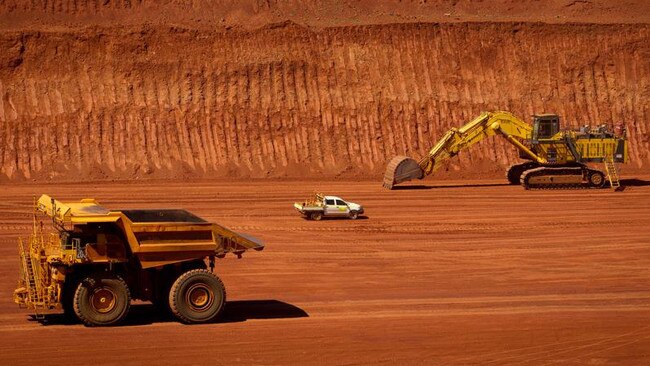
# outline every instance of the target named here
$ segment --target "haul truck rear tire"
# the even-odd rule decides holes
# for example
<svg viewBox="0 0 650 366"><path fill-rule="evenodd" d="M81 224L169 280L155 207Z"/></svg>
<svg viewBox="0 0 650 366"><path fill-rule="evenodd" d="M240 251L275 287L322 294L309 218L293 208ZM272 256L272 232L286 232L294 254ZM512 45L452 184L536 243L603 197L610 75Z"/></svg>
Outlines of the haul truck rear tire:
<svg viewBox="0 0 650 366"><path fill-rule="evenodd" d="M195 269L184 273L175 281L171 288L169 295L169 302L172 313L181 321L188 324L205 323L213 320L219 316L223 309L226 301L226 295L225 288L221 280L215 274L203 269Z"/></svg>
<svg viewBox="0 0 650 366"><path fill-rule="evenodd" d="M130 306L130 293L127 285L120 277L110 277L99 275L95 275L84 279L79 283L75 292L73 304L74 311L78 318L87 326L104 326L117 324L125 318L128 313Z"/></svg>

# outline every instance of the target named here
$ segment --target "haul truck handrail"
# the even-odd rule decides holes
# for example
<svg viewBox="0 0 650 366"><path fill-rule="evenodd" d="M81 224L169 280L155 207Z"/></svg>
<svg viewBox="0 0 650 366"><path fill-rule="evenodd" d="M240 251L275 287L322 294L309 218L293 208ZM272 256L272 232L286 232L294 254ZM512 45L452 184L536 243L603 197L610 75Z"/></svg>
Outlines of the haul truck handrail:
<svg viewBox="0 0 650 366"><path fill-rule="evenodd" d="M388 166L384 179L384 186L389 188L398 183L416 178L420 179L438 169L442 163L462 151L487 138L496 134L501 135L518 149L528 155L532 160L542 164L546 163L545 159L537 155L523 144L520 140L530 140L534 128L508 112L501 111L485 112L460 128L452 128L444 134L442 138L431 148L427 155L418 162L406 157L395 157Z"/></svg>
<svg viewBox="0 0 650 366"><path fill-rule="evenodd" d="M119 219L119 214L113 212L103 207L94 199L83 199L78 202L63 202L56 200L48 195L43 194L36 203L36 209L41 212L62 224L66 223L87 222L99 221L104 222L113 222Z"/></svg>

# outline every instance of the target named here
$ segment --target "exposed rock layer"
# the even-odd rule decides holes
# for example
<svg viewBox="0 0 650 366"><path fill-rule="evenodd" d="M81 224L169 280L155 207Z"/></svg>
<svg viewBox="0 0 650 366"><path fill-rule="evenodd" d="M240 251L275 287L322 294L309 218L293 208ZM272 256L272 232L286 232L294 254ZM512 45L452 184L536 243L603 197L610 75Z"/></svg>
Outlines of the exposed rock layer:
<svg viewBox="0 0 650 366"><path fill-rule="evenodd" d="M631 142L631 168L649 169L650 30L648 25L505 23L419 23L307 28L288 21L253 30L192 28L168 26L104 27L9 31L0 34L0 173L6 179L123 179L148 177L297 176L341 175L379 176L386 162L396 154L421 156L446 129L463 124L483 110L508 110L527 120L532 113L557 112L568 126L625 122ZM449 169L467 174L494 173L518 159L515 150L503 140L494 140L479 145L453 161Z"/></svg>

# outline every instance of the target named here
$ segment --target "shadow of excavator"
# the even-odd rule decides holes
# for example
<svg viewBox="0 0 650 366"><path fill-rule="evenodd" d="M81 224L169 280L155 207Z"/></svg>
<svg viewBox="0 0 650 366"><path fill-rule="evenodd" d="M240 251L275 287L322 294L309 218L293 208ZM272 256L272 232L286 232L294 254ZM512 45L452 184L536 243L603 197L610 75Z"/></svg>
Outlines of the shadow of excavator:
<svg viewBox="0 0 650 366"><path fill-rule="evenodd" d="M254 319L279 319L308 317L309 315L302 309L294 305L278 300L240 300L240 301L228 301L222 315L213 323L226 323L243 322ZM154 305L146 303L140 304L133 304L127 317L119 326L135 326L146 325L155 323L178 322L176 318L167 311L159 311ZM63 314L49 314L31 318L32 321L36 321L44 325L80 325L79 321Z"/></svg>
<svg viewBox="0 0 650 366"><path fill-rule="evenodd" d="M650 181L634 178L629 178L627 179L621 179L620 182L620 186L615 190L620 191L624 191L627 189L634 187L641 187L650 186ZM609 184L605 187L609 188Z"/></svg>
<svg viewBox="0 0 650 366"><path fill-rule="evenodd" d="M620 180L621 186L626 187L637 187L650 186L650 181L640 179L632 178L630 179L622 179Z"/></svg>
<svg viewBox="0 0 650 366"><path fill-rule="evenodd" d="M392 190L396 191L403 190L423 190L436 189L459 188L475 188L488 187L511 186L507 183L487 183L485 184L467 184L445 185L436 186L432 185L400 185L394 186ZM625 187L641 187L650 186L650 181L641 179L633 178L629 178L627 179L621 179L620 182L622 189L625 189ZM607 186L603 188L609 188L608 184Z"/></svg>
<svg viewBox="0 0 650 366"><path fill-rule="evenodd" d="M484 184L467 184L445 185L436 186L430 185L410 185L394 186L392 190L396 191L401 190L423 190L436 189L459 188L475 188L488 187L511 186L507 183L486 183Z"/></svg>

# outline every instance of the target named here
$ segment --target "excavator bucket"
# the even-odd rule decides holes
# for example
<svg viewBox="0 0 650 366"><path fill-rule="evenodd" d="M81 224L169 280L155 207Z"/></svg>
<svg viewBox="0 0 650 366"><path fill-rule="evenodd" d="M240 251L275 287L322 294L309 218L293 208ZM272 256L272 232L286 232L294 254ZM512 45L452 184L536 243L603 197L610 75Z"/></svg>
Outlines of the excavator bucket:
<svg viewBox="0 0 650 366"><path fill-rule="evenodd" d="M403 156L396 156L389 162L384 176L383 185L385 188L392 189L397 184L414 179L421 179L424 177L424 173L417 161L409 157Z"/></svg>

